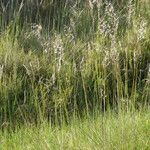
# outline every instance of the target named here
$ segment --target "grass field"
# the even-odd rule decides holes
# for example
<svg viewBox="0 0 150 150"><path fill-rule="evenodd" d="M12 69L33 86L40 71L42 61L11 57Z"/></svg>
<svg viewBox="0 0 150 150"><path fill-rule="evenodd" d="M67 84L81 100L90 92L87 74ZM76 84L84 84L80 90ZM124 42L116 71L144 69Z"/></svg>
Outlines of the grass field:
<svg viewBox="0 0 150 150"><path fill-rule="evenodd" d="M17 130L14 132L8 132L0 133L0 143L1 141L0 148L3 150L60 150L103 150L149 150L150 140L150 112L139 112L137 113L130 113L122 114L118 115L113 113L107 114L104 117L100 114L93 118L92 117L81 119L76 119L72 120L71 124L67 125L65 124L60 127L56 126L51 128L50 124L44 123L37 127L30 125Z"/></svg>
<svg viewBox="0 0 150 150"><path fill-rule="evenodd" d="M0 7L0 149L4 150L31 149L37 149L41 150L46 149L95 149L142 150L149 150L150 140L150 109L150 9L150 0L128 0L122 1L114 0L110 1L92 0L81 1L81 0L71 1L64 0L61 4L59 0L29 0L25 1L15 0L1 0Z"/></svg>

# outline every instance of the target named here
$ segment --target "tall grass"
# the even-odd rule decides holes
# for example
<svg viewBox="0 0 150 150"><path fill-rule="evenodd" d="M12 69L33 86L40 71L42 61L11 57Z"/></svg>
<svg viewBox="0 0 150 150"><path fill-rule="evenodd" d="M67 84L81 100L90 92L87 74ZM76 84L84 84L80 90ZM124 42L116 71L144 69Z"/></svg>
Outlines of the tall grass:
<svg viewBox="0 0 150 150"><path fill-rule="evenodd" d="M115 3L97 1L89 3L88 6L81 2L64 3L61 5L59 1L45 2L40 4L37 0L37 5L34 5L35 9L33 9L32 1L22 1L21 3L12 1L8 5L1 2L2 11L0 17L1 30L0 39L0 121L1 127L13 126L23 123L39 123L45 119L54 122L65 120L69 122L71 116L78 114L79 115L93 113L97 110L104 112L112 109L117 112L124 111L132 111L149 107L150 91L150 33L149 8L147 4L150 1L144 1L134 2L130 0L120 8L116 7Z"/></svg>

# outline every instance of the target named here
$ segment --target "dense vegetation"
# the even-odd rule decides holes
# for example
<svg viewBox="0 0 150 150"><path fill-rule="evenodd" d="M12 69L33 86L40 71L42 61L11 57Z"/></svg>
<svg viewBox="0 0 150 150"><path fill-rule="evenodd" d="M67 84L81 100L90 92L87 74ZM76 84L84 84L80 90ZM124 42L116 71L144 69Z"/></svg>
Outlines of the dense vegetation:
<svg viewBox="0 0 150 150"><path fill-rule="evenodd" d="M47 124L43 123L40 127L30 126L24 127L11 134L7 132L4 133L1 139L0 149L5 150L52 150L78 150L76 149L83 150L124 150L149 150L150 140L149 128L150 128L150 112L145 112L145 113L127 114L117 116L113 114L103 117L99 114L95 119L89 118L82 120L76 119L78 120L72 120L71 124L67 126L63 124L63 127L59 128L58 127L52 128ZM0 135L1 137L1 132Z"/></svg>
<svg viewBox="0 0 150 150"><path fill-rule="evenodd" d="M119 149L148 150L150 143L150 60L150 0L0 0L0 149L5 150L29 150L72 149L105 150Z"/></svg>
<svg viewBox="0 0 150 150"><path fill-rule="evenodd" d="M64 119L67 123L73 115L83 116L83 114L89 114L94 113L98 110L104 113L109 110L113 110L117 113L124 111L126 112L144 109L148 108L150 96L150 13L149 0L137 1L127 0L122 2L122 4L115 0L111 3L108 1L66 1L60 2L59 0L49 1L37 1L27 0L25 1L1 0L0 9L0 102L0 122L1 128L10 127L22 124L31 123L40 123L44 120L61 123Z"/></svg>

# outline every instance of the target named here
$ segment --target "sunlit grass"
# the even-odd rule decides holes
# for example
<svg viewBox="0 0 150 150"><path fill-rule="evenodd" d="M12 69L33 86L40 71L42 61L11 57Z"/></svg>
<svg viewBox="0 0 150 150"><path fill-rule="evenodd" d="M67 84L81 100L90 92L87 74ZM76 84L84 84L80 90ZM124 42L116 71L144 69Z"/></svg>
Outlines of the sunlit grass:
<svg viewBox="0 0 150 150"><path fill-rule="evenodd" d="M44 123L38 127L30 126L22 127L14 132L10 133L6 131L0 134L0 142L1 140L0 148L4 150L41 150L46 149L44 150L57 149L67 150L74 149L98 150L105 149L110 150L114 149L115 150L119 149L128 150L128 149L135 150L133 149L141 150L141 149L145 150L149 150L150 140L150 130L149 132L150 124L150 116L149 112L134 113L122 114L119 115L112 113L105 116L97 115L97 117L93 118L92 117L83 119L84 120L74 119L70 125L63 125L61 128L56 126L52 127L46 123Z"/></svg>

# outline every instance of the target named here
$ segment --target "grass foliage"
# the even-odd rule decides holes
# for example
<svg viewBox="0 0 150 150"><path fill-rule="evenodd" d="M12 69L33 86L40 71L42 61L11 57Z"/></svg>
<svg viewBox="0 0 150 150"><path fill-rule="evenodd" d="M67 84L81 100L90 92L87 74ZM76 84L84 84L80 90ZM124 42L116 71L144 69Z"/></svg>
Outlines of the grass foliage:
<svg viewBox="0 0 150 150"><path fill-rule="evenodd" d="M24 127L12 133L8 132L1 134L0 132L0 137L2 134L1 140L0 148L5 150L52 150L50 149L57 150L75 150L80 149L93 150L129 150L127 149L134 150L149 150L150 140L150 134L149 130L150 126L150 115L148 111L143 113L125 114L121 114L118 116L114 114L110 114L104 117L100 115L94 118L84 118L84 120L74 119L69 126L63 125L62 129L58 127L52 128L47 124L44 124L39 127L30 126Z"/></svg>
<svg viewBox="0 0 150 150"><path fill-rule="evenodd" d="M96 109L105 112L112 109L117 112L140 110L149 107L150 91L150 15L149 0L137 1L127 0L125 4L116 6L117 1L112 3L108 2L97 1L89 3L85 3L80 1L69 1L71 3L55 1L44 1L38 2L33 6L33 1L7 1L1 1L0 8L0 64L0 124L2 128L15 126L19 124L34 123L40 123L44 120L61 123L63 119L68 123L71 116L76 115L82 116L84 114L94 113Z"/></svg>

